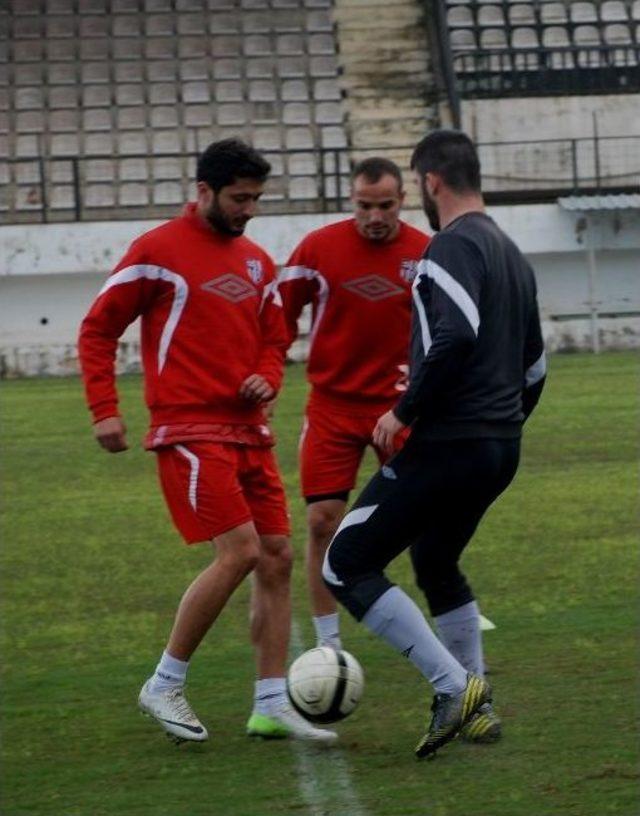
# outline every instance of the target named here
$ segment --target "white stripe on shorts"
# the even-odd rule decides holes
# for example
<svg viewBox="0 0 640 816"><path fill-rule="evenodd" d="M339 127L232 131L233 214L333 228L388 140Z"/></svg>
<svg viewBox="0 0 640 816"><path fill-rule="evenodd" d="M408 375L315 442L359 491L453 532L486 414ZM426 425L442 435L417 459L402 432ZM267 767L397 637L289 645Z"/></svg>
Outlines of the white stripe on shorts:
<svg viewBox="0 0 640 816"><path fill-rule="evenodd" d="M191 469L190 473L188 495L189 493L189 501L194 511L197 511L197 489L200 463L198 457L182 445L176 444L175 449L189 461Z"/></svg>

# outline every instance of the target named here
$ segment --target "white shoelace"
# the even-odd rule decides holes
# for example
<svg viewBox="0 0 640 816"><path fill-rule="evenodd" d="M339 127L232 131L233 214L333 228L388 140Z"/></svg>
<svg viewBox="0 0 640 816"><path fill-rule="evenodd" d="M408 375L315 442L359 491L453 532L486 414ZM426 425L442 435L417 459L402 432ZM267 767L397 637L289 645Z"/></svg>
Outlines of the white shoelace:
<svg viewBox="0 0 640 816"><path fill-rule="evenodd" d="M173 705L178 716L185 721L193 723L199 723L194 712L186 699L182 688L175 688L167 693L167 698Z"/></svg>

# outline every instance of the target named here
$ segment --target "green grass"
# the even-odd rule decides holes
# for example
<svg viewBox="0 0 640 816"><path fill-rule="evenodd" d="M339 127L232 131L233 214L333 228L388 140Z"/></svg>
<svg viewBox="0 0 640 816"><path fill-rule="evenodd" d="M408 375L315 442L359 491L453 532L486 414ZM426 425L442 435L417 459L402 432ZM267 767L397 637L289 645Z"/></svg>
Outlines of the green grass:
<svg viewBox="0 0 640 816"><path fill-rule="evenodd" d="M248 587L242 586L194 659L190 674L190 698L213 736L207 745L174 747L136 713L135 696L163 647L180 593L210 557L207 547L183 548L170 523L156 484L154 457L138 448L146 420L137 376L121 379L121 392L133 448L125 455L107 456L94 444L78 380L30 380L2 384L3 542L1 558L2 602L2 786L0 812L5 816L252 816L320 813L305 806L298 784L296 757L289 744L255 744L242 734L251 701L253 673L247 630ZM344 616L345 644L361 659L368 683L359 711L340 726L342 750L358 797L368 816L634 816L639 802L635 643L638 575L635 508L637 441L636 357L631 354L553 356L544 400L527 427L521 468L514 484L489 512L464 559L484 611L499 627L486 636L486 653L507 736L496 746L451 745L433 762L415 763L411 751L426 718L427 687L410 665ZM302 368L292 366L277 414L278 452L291 500L298 558L294 581L295 611L308 646L312 643L303 576L304 509L297 493L296 446L305 387ZM390 574L417 598L406 556L393 564ZM338 799L323 811L328 816L353 816Z"/></svg>

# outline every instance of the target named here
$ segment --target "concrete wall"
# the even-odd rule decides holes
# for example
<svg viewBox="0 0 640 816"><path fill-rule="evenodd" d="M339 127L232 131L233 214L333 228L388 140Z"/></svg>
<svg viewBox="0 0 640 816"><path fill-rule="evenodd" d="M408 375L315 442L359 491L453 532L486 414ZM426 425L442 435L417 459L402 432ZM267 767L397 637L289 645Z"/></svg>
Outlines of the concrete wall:
<svg viewBox="0 0 640 816"><path fill-rule="evenodd" d="M462 128L477 142L501 142L540 139L584 138L593 136L595 115L599 136L640 135L640 94L622 94L595 96L565 96L463 100L461 106Z"/></svg>
<svg viewBox="0 0 640 816"><path fill-rule="evenodd" d="M530 189L555 189L573 181L576 167L581 188L640 185L640 94L625 95L464 100L461 107L462 126L480 146L483 175L483 188L487 191L500 191ZM596 129L599 138L597 156L593 139ZM608 137L637 137L629 140L608 140ZM536 144L511 145L503 143L528 141ZM567 140L565 144L545 143L545 140ZM571 139L582 140L573 145Z"/></svg>
<svg viewBox="0 0 640 816"><path fill-rule="evenodd" d="M589 215L567 212L555 204L489 208L491 216L514 238L536 270L546 342L550 350L591 348L594 342L594 315L598 312L620 315L598 320L596 341L608 348L640 347L640 211L609 212ZM0 374L39 373L65 373L75 370L75 341L80 321L108 273L131 240L156 224L141 222L23 225L0 228L1 265L0 270ZM291 217L263 216L250 223L249 235L263 245L280 265L306 232L338 218L334 215L308 215ZM121 370L137 365L137 326L133 326L124 334L119 365ZM425 229L423 213L413 210L405 212L405 220ZM595 260L595 277L590 274L590 250Z"/></svg>

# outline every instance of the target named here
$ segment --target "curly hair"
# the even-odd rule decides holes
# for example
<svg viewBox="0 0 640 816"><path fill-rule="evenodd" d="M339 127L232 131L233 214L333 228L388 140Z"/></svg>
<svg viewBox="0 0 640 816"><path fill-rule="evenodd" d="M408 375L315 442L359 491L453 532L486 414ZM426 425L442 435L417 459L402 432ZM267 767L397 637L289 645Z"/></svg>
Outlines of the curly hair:
<svg viewBox="0 0 640 816"><path fill-rule="evenodd" d="M254 179L258 181L265 181L271 170L271 166L257 150L238 139L231 138L211 143L198 158L196 180L204 182L216 192L240 179Z"/></svg>

